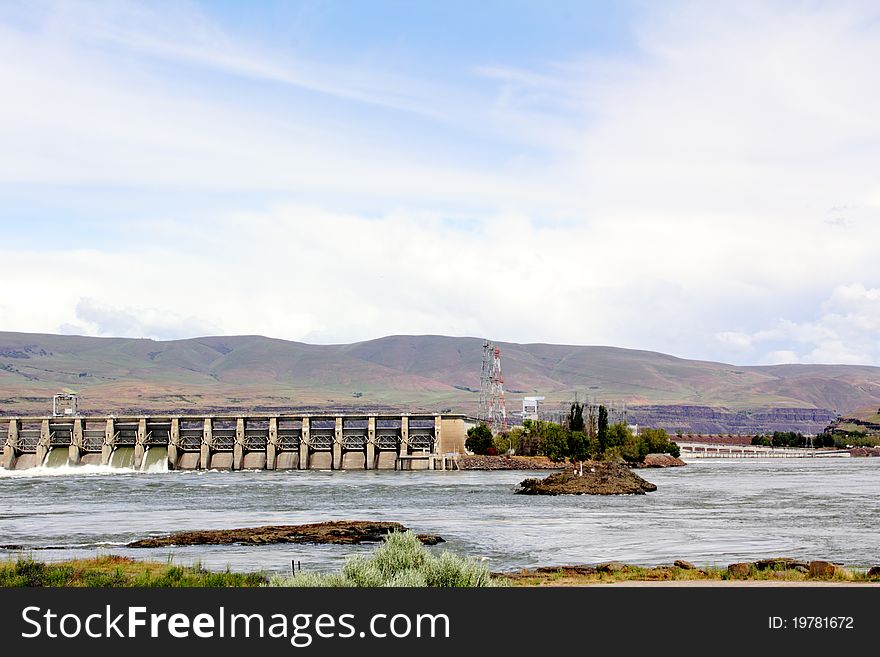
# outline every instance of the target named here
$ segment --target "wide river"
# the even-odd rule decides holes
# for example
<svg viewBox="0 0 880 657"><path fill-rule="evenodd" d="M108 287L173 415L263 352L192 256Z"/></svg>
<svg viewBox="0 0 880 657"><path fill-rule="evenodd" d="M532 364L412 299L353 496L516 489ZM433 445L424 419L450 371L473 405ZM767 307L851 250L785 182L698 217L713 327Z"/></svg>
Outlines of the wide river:
<svg viewBox="0 0 880 657"><path fill-rule="evenodd" d="M614 560L647 565L669 563L678 557L706 566L780 555L809 559L825 558L856 566L880 565L880 458L806 458L800 459L692 460L686 467L639 471L659 489L644 496L514 496L515 485L525 477L547 473L501 472L319 472L185 472L139 473L90 466L0 473L0 544L24 546L0 551L0 559L23 553L45 560L110 553L181 563L200 562L207 567L240 570L289 571L292 559L301 561L303 569L325 570L337 567L346 555L373 547L289 545L259 546L207 546L133 550L122 546L133 539L182 530L302 523L333 519L378 519L399 521L419 532L438 533L448 541L438 548L486 559L491 570Z"/></svg>

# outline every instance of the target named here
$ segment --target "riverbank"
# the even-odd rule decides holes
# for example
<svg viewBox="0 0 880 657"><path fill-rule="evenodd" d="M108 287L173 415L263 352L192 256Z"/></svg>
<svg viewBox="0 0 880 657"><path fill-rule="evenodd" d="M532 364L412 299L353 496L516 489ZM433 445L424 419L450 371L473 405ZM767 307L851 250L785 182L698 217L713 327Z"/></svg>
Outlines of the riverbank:
<svg viewBox="0 0 880 657"><path fill-rule="evenodd" d="M770 560L750 563L751 567L743 574L731 573L729 569L713 567L698 568L687 564L648 568L612 562L593 566L589 565L545 567L508 573L490 573L495 585L521 587L563 587L605 585L644 586L839 586L843 585L880 586L880 567L867 570L838 567L831 573L820 574L788 567L758 569L755 564L782 564L784 560ZM45 563L26 558L0 562L0 587L154 587L167 588L190 587L252 588L273 585L292 585L288 582L259 573L212 572L197 565L180 566L154 561L142 561L115 555L106 555L95 558ZM309 574L300 578L303 583L310 582L317 575Z"/></svg>
<svg viewBox="0 0 880 657"><path fill-rule="evenodd" d="M174 588L179 587L226 587L245 588L263 586L269 580L261 573L214 572L204 569L199 564L188 566L177 566L166 562L142 561L116 555L106 555L88 559L71 560L53 563L44 563L23 556L14 561L0 561L0 587L63 587L67 588L130 587Z"/></svg>
<svg viewBox="0 0 880 657"><path fill-rule="evenodd" d="M527 569L509 573L493 573L494 577L505 580L512 586L538 587L583 586L607 584L671 584L714 585L725 584L734 586L761 583L769 585L796 585L865 584L880 585L880 567L865 569L849 568L822 560L803 562L783 557L731 564L727 567L698 567L685 561L677 561L673 564L654 567L643 567L615 562L591 565L556 566Z"/></svg>

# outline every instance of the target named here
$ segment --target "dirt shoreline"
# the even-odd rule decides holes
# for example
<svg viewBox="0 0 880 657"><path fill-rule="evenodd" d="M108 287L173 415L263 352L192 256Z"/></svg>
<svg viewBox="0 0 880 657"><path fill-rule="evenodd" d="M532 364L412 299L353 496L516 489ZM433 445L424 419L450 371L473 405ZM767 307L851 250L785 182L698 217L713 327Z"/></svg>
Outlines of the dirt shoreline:
<svg viewBox="0 0 880 657"><path fill-rule="evenodd" d="M645 567L617 562L594 564L548 566L509 572L495 572L493 577L505 579L513 586L540 587L610 585L653 586L880 586L880 565L869 568L854 568L824 560L803 561L786 557L776 557L748 562L731 563L726 567L709 566L700 567L683 560L676 560L673 565Z"/></svg>

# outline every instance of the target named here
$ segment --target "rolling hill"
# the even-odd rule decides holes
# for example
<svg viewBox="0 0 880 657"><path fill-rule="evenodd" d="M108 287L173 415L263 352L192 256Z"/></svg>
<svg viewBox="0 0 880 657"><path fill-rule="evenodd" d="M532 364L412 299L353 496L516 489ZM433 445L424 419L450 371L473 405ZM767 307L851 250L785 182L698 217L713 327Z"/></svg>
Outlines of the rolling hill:
<svg viewBox="0 0 880 657"><path fill-rule="evenodd" d="M256 336L209 337L170 341L0 332L0 413L8 415L43 414L49 411L53 394L64 391L79 393L83 412L159 411L180 412L225 409L311 409L323 406L370 409L397 408L473 412L477 409L482 338L435 336L393 336L346 345L314 345ZM630 406L724 408L736 413L767 409L818 409L845 414L880 407L880 367L837 365L742 366L683 359L655 352L596 346L500 343L509 409L519 408L522 395L546 395L546 408L569 402L575 394L603 401L626 401Z"/></svg>

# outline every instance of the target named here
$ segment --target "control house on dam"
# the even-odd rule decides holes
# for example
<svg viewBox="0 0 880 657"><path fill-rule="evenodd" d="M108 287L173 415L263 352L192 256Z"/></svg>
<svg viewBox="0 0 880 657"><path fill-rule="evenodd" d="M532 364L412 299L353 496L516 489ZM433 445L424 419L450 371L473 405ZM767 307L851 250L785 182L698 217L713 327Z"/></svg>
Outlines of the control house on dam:
<svg viewBox="0 0 880 657"><path fill-rule="evenodd" d="M466 429L464 415L364 415L327 414L254 416L233 415L100 417L15 417L9 419L0 467L17 470L40 466L56 467L84 465L106 465L143 471L215 469L232 470L300 470L443 469L454 466L456 456L464 452Z"/></svg>

